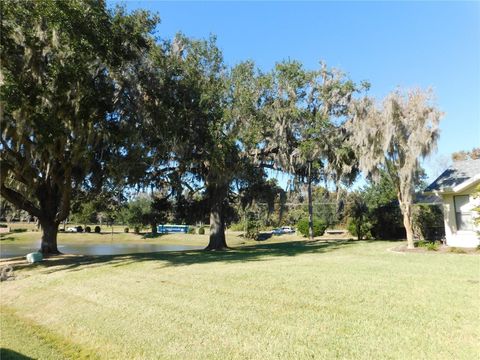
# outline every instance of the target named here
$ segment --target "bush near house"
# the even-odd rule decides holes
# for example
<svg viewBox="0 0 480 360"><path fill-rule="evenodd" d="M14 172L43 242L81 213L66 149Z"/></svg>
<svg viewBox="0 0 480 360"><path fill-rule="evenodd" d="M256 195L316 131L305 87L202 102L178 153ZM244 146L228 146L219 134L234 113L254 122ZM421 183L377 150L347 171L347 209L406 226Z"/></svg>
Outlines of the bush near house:
<svg viewBox="0 0 480 360"><path fill-rule="evenodd" d="M438 240L442 238L445 234L443 213L441 207L437 205L428 205L421 204L414 206L413 215L413 226L414 234L417 239L424 240Z"/></svg>
<svg viewBox="0 0 480 360"><path fill-rule="evenodd" d="M375 208L369 213L369 220L372 224L371 235L376 239L405 239L406 235L401 212L399 205L395 202L391 202L391 203Z"/></svg>

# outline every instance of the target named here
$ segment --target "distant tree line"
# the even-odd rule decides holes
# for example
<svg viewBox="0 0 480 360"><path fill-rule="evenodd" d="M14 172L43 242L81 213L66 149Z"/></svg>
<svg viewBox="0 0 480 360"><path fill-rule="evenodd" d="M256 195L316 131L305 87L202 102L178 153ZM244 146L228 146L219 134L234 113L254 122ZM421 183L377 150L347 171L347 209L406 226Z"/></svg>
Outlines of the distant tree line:
<svg viewBox="0 0 480 360"><path fill-rule="evenodd" d="M480 146L469 151L463 151L465 150L454 152L452 155L452 160L454 161L475 160L480 159Z"/></svg>

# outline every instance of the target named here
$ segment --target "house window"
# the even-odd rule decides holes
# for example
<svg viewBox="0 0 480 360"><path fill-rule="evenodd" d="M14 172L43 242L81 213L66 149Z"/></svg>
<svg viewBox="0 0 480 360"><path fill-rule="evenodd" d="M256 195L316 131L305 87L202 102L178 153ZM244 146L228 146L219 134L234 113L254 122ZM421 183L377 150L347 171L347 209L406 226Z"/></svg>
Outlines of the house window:
<svg viewBox="0 0 480 360"><path fill-rule="evenodd" d="M467 230L472 231L474 230L474 226L471 209L470 203L468 195L463 195L459 196L454 196L455 212L456 218L457 230Z"/></svg>

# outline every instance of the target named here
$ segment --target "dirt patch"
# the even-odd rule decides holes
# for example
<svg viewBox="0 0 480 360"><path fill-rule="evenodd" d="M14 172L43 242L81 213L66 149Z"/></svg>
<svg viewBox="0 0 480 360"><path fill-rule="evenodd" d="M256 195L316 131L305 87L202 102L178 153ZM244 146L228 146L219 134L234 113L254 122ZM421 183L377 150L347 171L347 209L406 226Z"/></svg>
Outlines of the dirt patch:
<svg viewBox="0 0 480 360"><path fill-rule="evenodd" d="M430 249L427 247L417 247L413 249L407 249L407 244L403 244L389 249L389 250L394 252L405 253L450 253L463 254L476 255L480 255L480 249L474 248L463 248L451 247L444 245L439 245L434 249Z"/></svg>

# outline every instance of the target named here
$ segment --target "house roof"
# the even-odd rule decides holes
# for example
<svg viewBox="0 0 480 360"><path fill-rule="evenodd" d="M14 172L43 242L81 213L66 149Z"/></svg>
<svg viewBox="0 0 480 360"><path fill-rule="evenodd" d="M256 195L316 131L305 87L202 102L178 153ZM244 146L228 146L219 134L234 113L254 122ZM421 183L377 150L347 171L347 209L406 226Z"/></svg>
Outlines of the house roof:
<svg viewBox="0 0 480 360"><path fill-rule="evenodd" d="M470 160L456 161L446 170L431 184L425 189L425 192L438 192L442 193L451 192L456 192L460 191L479 180L480 180L480 158L475 160Z"/></svg>

